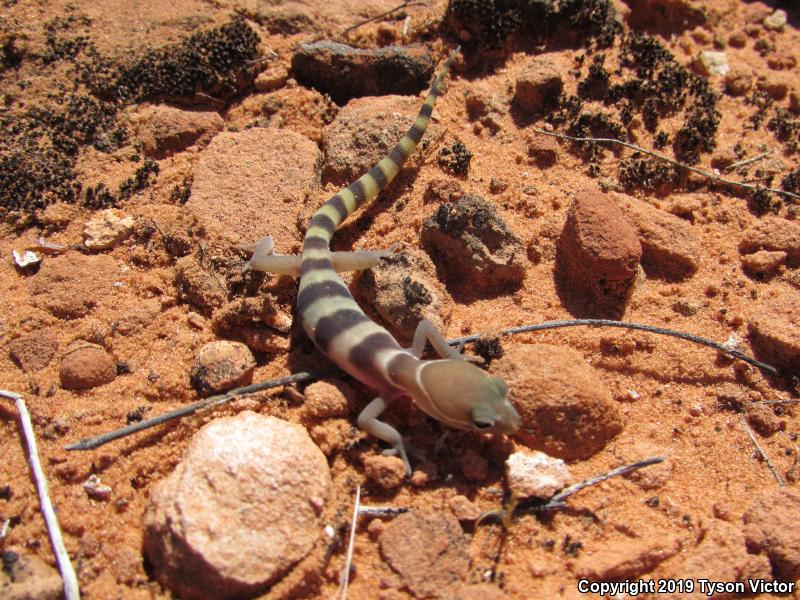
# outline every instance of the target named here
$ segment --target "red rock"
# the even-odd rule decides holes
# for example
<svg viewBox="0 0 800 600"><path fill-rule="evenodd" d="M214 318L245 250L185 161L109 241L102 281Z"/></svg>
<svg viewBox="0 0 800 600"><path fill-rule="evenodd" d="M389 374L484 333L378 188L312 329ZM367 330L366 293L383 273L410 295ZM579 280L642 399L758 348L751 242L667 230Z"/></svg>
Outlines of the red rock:
<svg viewBox="0 0 800 600"><path fill-rule="evenodd" d="M38 371L46 367L51 361L58 349L58 339L51 332L44 330L37 330L14 339L9 344L9 354L24 372Z"/></svg>
<svg viewBox="0 0 800 600"><path fill-rule="evenodd" d="M609 391L580 355L571 349L545 344L529 344L509 348L503 357L493 363L492 375L505 379L509 389L509 398L520 414L523 426L513 438L529 447L566 460L580 460L589 458L598 452L623 429L623 421Z"/></svg>
<svg viewBox="0 0 800 600"><path fill-rule="evenodd" d="M246 412L234 417L220 418L207 425L195 435L182 460L172 474L152 488L145 516L145 550L159 580L177 596L188 599L215 598L222 600L253 596L262 593L279 580L312 549L322 532L321 516L332 486L326 459L302 427L271 417Z"/></svg>
<svg viewBox="0 0 800 600"><path fill-rule="evenodd" d="M627 579L634 579L651 571L661 563L678 553L681 547L680 542L676 538L668 539L672 536L648 534L648 538L662 538L660 539L625 539L605 544L601 551L582 559L577 567L577 575L581 578L586 578L597 581L619 581Z"/></svg>
<svg viewBox="0 0 800 600"><path fill-rule="evenodd" d="M540 113L546 111L557 103L563 88L563 82L561 70L549 59L545 57L539 56L531 59L517 78L515 85L515 89L513 101L519 108L530 113Z"/></svg>
<svg viewBox="0 0 800 600"><path fill-rule="evenodd" d="M197 353L190 374L190 379L193 387L203 396L219 393L251 383L253 372L256 366L255 359L247 346L243 343L222 340L205 344Z"/></svg>
<svg viewBox="0 0 800 600"><path fill-rule="evenodd" d="M800 224L777 217L769 215L761 218L753 225L747 228L744 232L739 247L740 253L749 254L760 250L777 251L785 252L789 261L794 262L800 261Z"/></svg>
<svg viewBox="0 0 800 600"><path fill-rule="evenodd" d="M597 279L628 280L634 276L642 253L642 249L634 229L614 201L607 195L598 191L591 190L580 193L574 200L570 208L562 236L564 244L563 248L571 260L588 273L594 274Z"/></svg>
<svg viewBox="0 0 800 600"><path fill-rule="evenodd" d="M750 310L748 317L748 328L754 348L761 358L774 366L786 369L790 373L800 373L800 316L795 308L800 305L800 296L793 291L784 295L784 300L761 303Z"/></svg>
<svg viewBox="0 0 800 600"><path fill-rule="evenodd" d="M164 105L156 105L144 108L131 118L135 138L139 140L146 155L161 159L183 150L195 144L205 146L210 142L211 138L223 129L224 122L221 116L215 112L188 111Z"/></svg>
<svg viewBox="0 0 800 600"><path fill-rule="evenodd" d="M75 390L88 389L108 383L114 380L116 376L116 365L113 359L103 347L82 340L78 340L68 346L61 359L60 372L60 379L62 387Z"/></svg>
<svg viewBox="0 0 800 600"><path fill-rule="evenodd" d="M580 299L583 305L578 310L600 316L619 316L624 310L634 285L642 250L636 231L614 201L606 194L594 190L581 192L572 203L558 242L558 276L569 290Z"/></svg>
<svg viewBox="0 0 800 600"><path fill-rule="evenodd" d="M379 539L381 555L399 575L404 585L418 598L441 597L447 587L464 582L469 571L468 543L457 520L451 514L444 512L430 512L417 510L399 516L386 526Z"/></svg>
<svg viewBox="0 0 800 600"><path fill-rule="evenodd" d="M780 487L765 491L759 494L743 516L744 523L748 525L744 532L748 537L748 542L761 540L769 557L775 578L784 581L794 581L800 578L800 523L797 518L800 513L800 491L794 488Z"/></svg>
<svg viewBox="0 0 800 600"><path fill-rule="evenodd" d="M60 318L73 319L87 315L96 305L98 295L108 295L111 291L114 279L118 271L116 262L110 255L99 255L87 256L71 250L60 256L46 259L37 274L29 278L29 290L34 306L41 308Z"/></svg>
<svg viewBox="0 0 800 600"><path fill-rule="evenodd" d="M346 185L368 170L389 152L408 130L419 112L419 99L393 95L388 96L359 98L350 101L339 111L335 119L323 130L322 145L325 161L323 172L323 180L338 186ZM435 139L438 126L431 124L423 139Z"/></svg>
<svg viewBox="0 0 800 600"><path fill-rule="evenodd" d="M303 411L306 416L318 419L347 416L350 399L355 398L355 392L349 384L339 380L327 380L313 383L304 390L304 396Z"/></svg>
<svg viewBox="0 0 800 600"><path fill-rule="evenodd" d="M394 489L402 485L406 477L406 466L401 458L394 456L371 455L364 458L364 469L368 478L382 488L386 490Z"/></svg>
<svg viewBox="0 0 800 600"><path fill-rule="evenodd" d="M748 93L753 88L753 76L752 71L744 67L734 66L727 74L725 78L725 89L728 94L732 96L742 96Z"/></svg>
<svg viewBox="0 0 800 600"><path fill-rule="evenodd" d="M656 208L645 202L626 196L621 203L622 210L638 231L638 235L642 248L642 265L646 272L671 278L682 279L695 273L699 267L700 247L689 223L674 215Z"/></svg>
<svg viewBox="0 0 800 600"><path fill-rule="evenodd" d="M199 223L234 243L251 243L268 234L274 236L277 252L289 253L300 238L297 225L303 206L302 201L309 193L314 199L318 196L319 176L318 169L319 151L315 143L300 134L285 129L265 128L252 128L237 133L225 132L218 134L203 152L195 169L190 197L185 206L197 216Z"/></svg>
<svg viewBox="0 0 800 600"><path fill-rule="evenodd" d="M743 270L749 274L761 276L769 276L775 273L781 265L787 260L788 254L784 251L775 251L761 250L741 257L741 262Z"/></svg>

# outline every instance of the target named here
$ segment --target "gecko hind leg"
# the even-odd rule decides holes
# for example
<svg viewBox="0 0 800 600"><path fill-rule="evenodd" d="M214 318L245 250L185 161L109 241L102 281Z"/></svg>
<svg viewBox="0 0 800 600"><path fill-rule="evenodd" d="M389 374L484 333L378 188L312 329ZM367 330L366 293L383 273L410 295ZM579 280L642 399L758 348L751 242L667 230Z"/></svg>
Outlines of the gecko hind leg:
<svg viewBox="0 0 800 600"><path fill-rule="evenodd" d="M384 250L358 250L346 252L332 252L331 257L334 268L337 272L360 271L378 266L383 260L397 252L398 248L396 245Z"/></svg>
<svg viewBox="0 0 800 600"><path fill-rule="evenodd" d="M274 242L271 236L266 236L254 244L242 245L238 247L243 250L253 252L252 257L243 265L242 272L252 269L269 273L299 277L301 273L301 255L283 255L274 253ZM359 250L348 252L331 252L331 258L334 268L337 272L356 271L365 270L379 265L382 260L396 252L396 246L385 250L374 251L370 250Z"/></svg>
<svg viewBox="0 0 800 600"><path fill-rule="evenodd" d="M274 253L274 242L271 236L267 236L252 244L239 246L240 249L253 252L251 258L243 265L242 270L243 273L251 269L268 273L298 277L300 276L300 255L282 255Z"/></svg>
<svg viewBox="0 0 800 600"><path fill-rule="evenodd" d="M464 359L459 348L454 348L448 344L445 338L432 322L424 318L418 325L415 331L412 342L412 346L408 349L415 357L420 358L424 351L426 343L429 341L435 350L442 358L459 359Z"/></svg>
<svg viewBox="0 0 800 600"><path fill-rule="evenodd" d="M408 477L412 476L412 469L404 444L403 438L399 432L391 426L377 419L378 416L385 410L387 403L382 397L378 396L369 403L360 413L357 420L358 426L372 435L392 445L392 449L387 452L391 453L398 454L405 464Z"/></svg>

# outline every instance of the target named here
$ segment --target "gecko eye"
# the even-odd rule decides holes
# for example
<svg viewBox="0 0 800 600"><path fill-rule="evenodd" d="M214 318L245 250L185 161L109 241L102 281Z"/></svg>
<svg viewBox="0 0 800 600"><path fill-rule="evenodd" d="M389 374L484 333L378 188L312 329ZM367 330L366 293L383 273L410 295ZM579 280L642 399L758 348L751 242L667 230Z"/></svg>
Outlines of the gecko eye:
<svg viewBox="0 0 800 600"><path fill-rule="evenodd" d="M478 419L474 419L473 424L476 429L486 429L490 428L494 426L494 421L490 420Z"/></svg>

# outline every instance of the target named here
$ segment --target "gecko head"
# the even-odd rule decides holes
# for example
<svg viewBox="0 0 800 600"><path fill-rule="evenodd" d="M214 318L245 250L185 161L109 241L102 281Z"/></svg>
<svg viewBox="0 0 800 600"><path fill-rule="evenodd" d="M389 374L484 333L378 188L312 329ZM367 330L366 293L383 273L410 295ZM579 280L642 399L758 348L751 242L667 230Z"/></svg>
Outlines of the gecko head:
<svg viewBox="0 0 800 600"><path fill-rule="evenodd" d="M462 359L445 359L427 362L419 374L419 381L427 395L431 406L431 415L452 426L484 433L513 433L520 428L520 416L507 397L508 387L502 379L492 377L472 363Z"/></svg>

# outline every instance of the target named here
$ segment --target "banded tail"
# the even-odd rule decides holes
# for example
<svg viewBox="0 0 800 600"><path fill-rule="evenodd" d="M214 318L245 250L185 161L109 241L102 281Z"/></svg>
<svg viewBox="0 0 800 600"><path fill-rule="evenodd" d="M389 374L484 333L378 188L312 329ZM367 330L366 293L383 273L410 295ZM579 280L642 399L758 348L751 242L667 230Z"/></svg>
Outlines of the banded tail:
<svg viewBox="0 0 800 600"><path fill-rule="evenodd" d="M414 151L425 132L429 123L436 100L441 92L444 78L454 61L456 54L460 51L460 46L453 51L437 74L422 105L417 118L408 131L386 156L358 179L329 198L311 218L304 242L305 246L318 248L323 244L328 247L334 232L345 219L361 206L371 201L393 181L408 158Z"/></svg>

